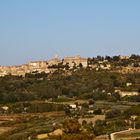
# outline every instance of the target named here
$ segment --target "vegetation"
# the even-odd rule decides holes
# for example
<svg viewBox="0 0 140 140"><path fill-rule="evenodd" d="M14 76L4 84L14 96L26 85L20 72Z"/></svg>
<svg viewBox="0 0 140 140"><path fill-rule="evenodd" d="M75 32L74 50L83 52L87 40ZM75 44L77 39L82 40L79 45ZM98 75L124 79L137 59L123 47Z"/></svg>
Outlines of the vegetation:
<svg viewBox="0 0 140 140"><path fill-rule="evenodd" d="M118 73L103 71L96 72L92 70L92 71L88 69L81 69L74 72L72 70L72 75L68 76L63 75L63 71L57 71L56 73L48 75L43 73L41 74L31 75L27 74L25 78L20 77L10 76L1 77L0 80L0 103L5 103L22 101L41 100L50 99L52 98L59 101L58 96L62 96L69 97L63 100L74 97L75 98L87 99L102 100L115 101L119 100L138 101L140 100L140 96L136 96L129 98L126 97L121 99L119 95L120 94L115 93L115 88L117 88L125 91L139 91L140 79L140 74L131 74L123 75ZM130 82L134 85L130 87L132 88L126 86L126 82Z"/></svg>
<svg viewBox="0 0 140 140"><path fill-rule="evenodd" d="M92 140L94 139L94 135L88 131L89 132L84 131L84 130L80 124L79 124L78 120L74 119L67 119L69 120L65 120L62 127L63 129L63 135L59 136L61 135L57 136L53 136L49 137L53 139L54 137L55 139L56 140Z"/></svg>

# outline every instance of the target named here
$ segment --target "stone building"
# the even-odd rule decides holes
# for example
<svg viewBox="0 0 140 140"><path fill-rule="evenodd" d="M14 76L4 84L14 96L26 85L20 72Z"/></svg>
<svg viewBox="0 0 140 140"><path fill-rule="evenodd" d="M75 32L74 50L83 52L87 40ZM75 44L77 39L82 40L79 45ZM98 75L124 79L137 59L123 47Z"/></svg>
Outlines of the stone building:
<svg viewBox="0 0 140 140"><path fill-rule="evenodd" d="M49 66L58 65L59 63L63 63L61 62L63 61L58 58L54 58L50 60L49 59L48 64Z"/></svg>
<svg viewBox="0 0 140 140"><path fill-rule="evenodd" d="M130 59L130 56L120 56L121 61L122 60L126 60Z"/></svg>
<svg viewBox="0 0 140 140"><path fill-rule="evenodd" d="M27 73L37 72L40 73L47 70L45 69L48 69L48 65L47 61L34 61L27 64Z"/></svg>
<svg viewBox="0 0 140 140"><path fill-rule="evenodd" d="M88 66L88 59L87 58L83 58L79 56L74 56L76 57L65 57L63 61L64 66L65 64L69 64L70 67L73 67L74 65L79 66L80 62L84 68Z"/></svg>

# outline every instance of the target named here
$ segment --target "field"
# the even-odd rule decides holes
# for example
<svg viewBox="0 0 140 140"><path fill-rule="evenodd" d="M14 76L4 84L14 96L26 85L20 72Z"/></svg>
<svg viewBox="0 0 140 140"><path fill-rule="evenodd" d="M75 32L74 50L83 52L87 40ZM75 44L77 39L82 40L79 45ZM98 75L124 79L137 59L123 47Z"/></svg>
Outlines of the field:
<svg viewBox="0 0 140 140"><path fill-rule="evenodd" d="M26 112L20 113L12 113L10 112L5 114L1 114L0 117L0 140L4 140L5 136L6 137L12 140L17 140L23 138L23 139L30 138L33 140L37 138L39 139L46 138L49 136L47 135L62 133L61 127L63 121L69 116L66 116L65 111L52 111L50 112L40 112L30 113ZM126 110L127 109L132 106L136 105L139 103L121 102L119 101L117 102L97 101L96 100L94 104L96 108L100 108L103 110L118 109L122 111ZM28 102L32 105L39 105L40 107L45 104L62 105L68 105L77 103L80 104L88 103L88 100L78 100L73 99L61 102L44 100L34 101ZM98 115L92 114L94 115L84 116L79 116L78 118L81 125L84 119L86 121L88 125L91 121L93 125L94 125L97 120L105 120L105 114ZM14 107L19 107L22 105L19 105L24 103L20 102L18 103L13 103L7 104L7 106ZM100 137L97 139L101 139Z"/></svg>
<svg viewBox="0 0 140 140"><path fill-rule="evenodd" d="M79 118L79 120L78 120L81 125L84 120L88 123L91 123L92 121L93 125L94 125L97 120L105 120L105 115L95 115L94 117L84 118Z"/></svg>

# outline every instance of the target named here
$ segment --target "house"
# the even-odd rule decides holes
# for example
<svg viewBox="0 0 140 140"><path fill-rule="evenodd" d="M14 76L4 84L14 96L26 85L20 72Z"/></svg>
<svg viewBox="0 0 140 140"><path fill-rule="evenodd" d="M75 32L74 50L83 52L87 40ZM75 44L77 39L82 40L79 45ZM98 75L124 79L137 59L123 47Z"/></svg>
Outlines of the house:
<svg viewBox="0 0 140 140"><path fill-rule="evenodd" d="M77 106L74 104L70 104L70 106L72 109L76 109Z"/></svg>
<svg viewBox="0 0 140 140"><path fill-rule="evenodd" d="M104 64L100 64L99 67L104 70L110 70L111 68L111 64L110 64L102 63Z"/></svg>
<svg viewBox="0 0 140 140"><path fill-rule="evenodd" d="M89 106L90 110L92 108L94 108L94 106L95 105L91 104Z"/></svg>
<svg viewBox="0 0 140 140"><path fill-rule="evenodd" d="M94 112L94 110L88 110L87 114L88 113L89 114L93 114Z"/></svg>
<svg viewBox="0 0 140 140"><path fill-rule="evenodd" d="M127 88L128 87L132 85L132 83L126 83Z"/></svg>
<svg viewBox="0 0 140 140"><path fill-rule="evenodd" d="M6 111L10 108L7 106L2 106L1 108Z"/></svg>
<svg viewBox="0 0 140 140"><path fill-rule="evenodd" d="M0 66L0 76L4 76L10 74L11 70L10 71L10 66Z"/></svg>
<svg viewBox="0 0 140 140"><path fill-rule="evenodd" d="M135 96L139 95L139 93L135 91L118 91L118 93L119 93L121 97L128 96Z"/></svg>

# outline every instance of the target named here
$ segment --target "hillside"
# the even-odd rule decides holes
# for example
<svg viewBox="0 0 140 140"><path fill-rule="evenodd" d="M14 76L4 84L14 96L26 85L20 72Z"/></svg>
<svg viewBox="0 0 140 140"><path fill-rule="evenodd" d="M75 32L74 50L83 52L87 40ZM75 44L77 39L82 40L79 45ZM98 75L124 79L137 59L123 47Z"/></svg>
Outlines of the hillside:
<svg viewBox="0 0 140 140"><path fill-rule="evenodd" d="M129 74L123 74L104 70L98 71L87 69L82 68L75 71L70 70L72 71L67 72L60 70L57 71L52 74L47 74L43 73L37 74L28 74L24 77L18 76L11 76L9 75L4 77L0 77L0 102L3 103L32 100L37 100L48 99L53 98L53 99L57 98L61 96L65 96L71 98L85 99L104 100L124 100L139 101L139 95L134 96L132 97L128 97L126 96L122 98L118 91L127 91L129 92L134 91L138 93L139 93L140 81L140 75L139 73ZM127 87L127 83L132 83L128 86Z"/></svg>

